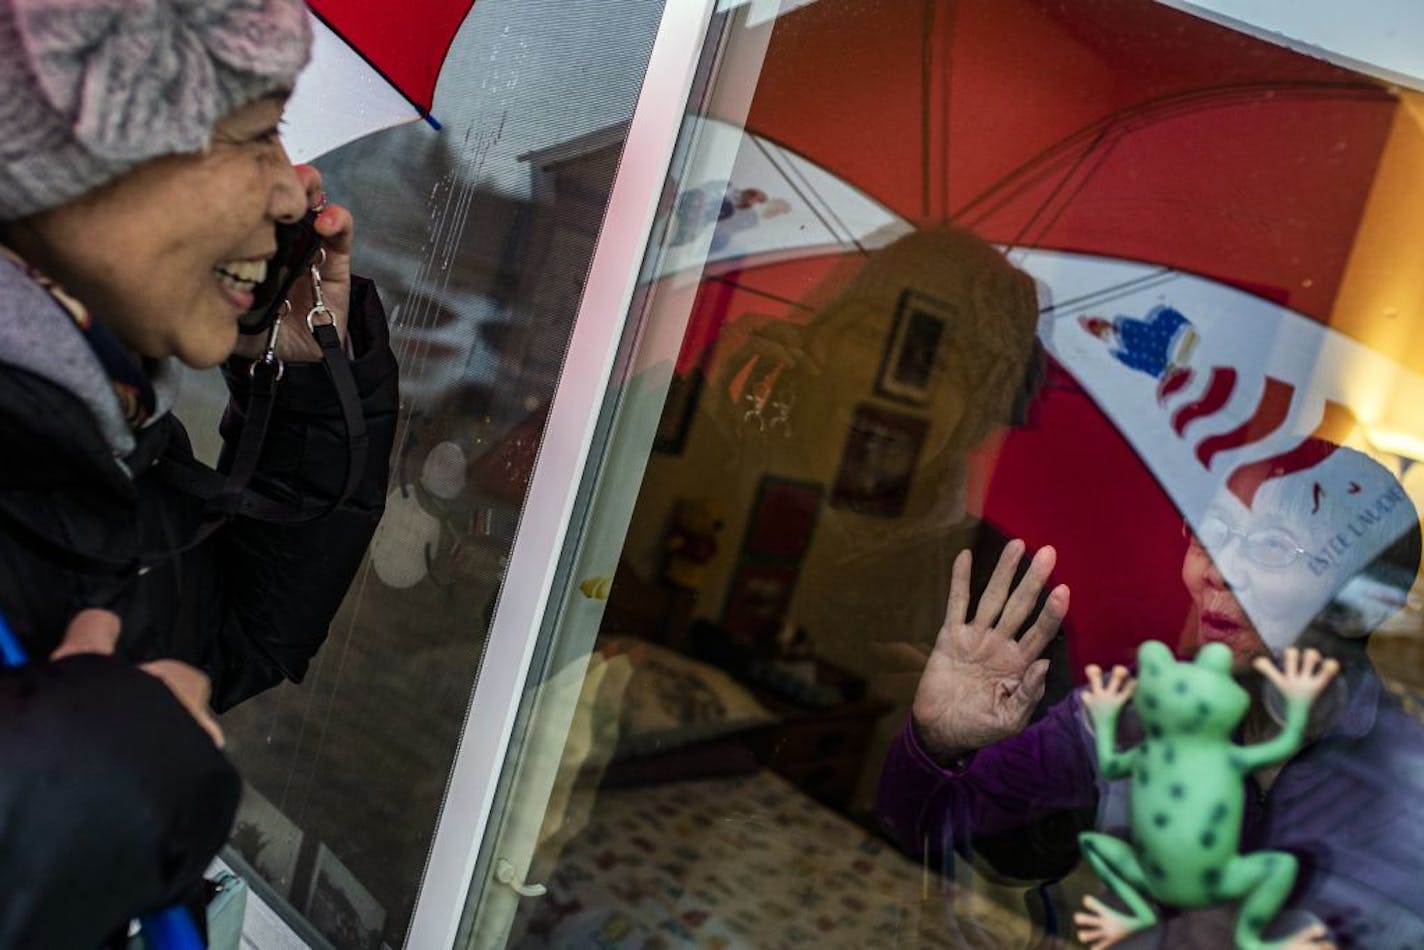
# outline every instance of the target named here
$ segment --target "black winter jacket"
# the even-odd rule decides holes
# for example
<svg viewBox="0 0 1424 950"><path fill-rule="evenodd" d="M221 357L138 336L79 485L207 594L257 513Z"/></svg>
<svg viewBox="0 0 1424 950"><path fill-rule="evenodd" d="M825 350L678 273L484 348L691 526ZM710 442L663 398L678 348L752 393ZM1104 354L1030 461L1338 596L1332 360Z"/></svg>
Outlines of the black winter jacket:
<svg viewBox="0 0 1424 950"><path fill-rule="evenodd" d="M397 402L397 373L381 304L370 282L354 280L349 324L355 374L370 439L364 471L354 494L329 516L303 525L280 526L239 517L176 556L154 559L151 554L181 549L198 534L202 505L161 478L158 460L195 466L187 432L170 414L137 433L121 457L93 381L99 364L85 364L85 345L70 317L8 261L0 260L0 608L32 657L48 656L77 610L105 606L122 616L123 629L116 658L84 657L0 673L0 946L91 946L144 904L165 903L193 880L222 841L235 811L238 783L232 768L160 683L132 665L167 656L200 666L212 677L214 706L220 711L285 679L300 681L356 571L383 509ZM339 493L347 468L346 436L334 391L320 364L288 364L252 489L289 503L332 501ZM247 365L236 358L224 369L234 398L221 426L226 445L234 446L244 423ZM148 555L157 562L140 575L119 573L65 551L121 563Z"/></svg>

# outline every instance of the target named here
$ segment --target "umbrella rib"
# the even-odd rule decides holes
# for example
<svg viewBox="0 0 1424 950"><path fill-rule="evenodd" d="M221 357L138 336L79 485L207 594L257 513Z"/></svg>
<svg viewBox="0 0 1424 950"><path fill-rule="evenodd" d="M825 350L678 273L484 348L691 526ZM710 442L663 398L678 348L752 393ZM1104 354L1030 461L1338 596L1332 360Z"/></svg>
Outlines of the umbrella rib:
<svg viewBox="0 0 1424 950"><path fill-rule="evenodd" d="M1190 111L1207 105L1214 106L1223 104L1217 100L1239 97L1248 98L1282 89L1279 84L1252 84L1248 86L1225 86L1191 90L1133 105L1112 113L1070 134L1031 158L990 186L955 212L952 217L957 220L996 193L1010 187L1014 180L1043 165L1033 177L1019 183L1006 200L1010 200L1027 187L1053 171L1065 160L1062 156L1081 140L1099 134L1100 130L1120 123L1125 124L1135 118L1148 117L1158 120L1179 109ZM986 213L992 213L1005 203L1001 201ZM1356 84L1347 88L1366 88ZM1153 117L1154 110L1162 113Z"/></svg>
<svg viewBox="0 0 1424 950"><path fill-rule="evenodd" d="M1395 97L1375 85L1358 83L1288 83L1273 82L1218 86L1176 93L1139 103L1114 112L1068 135L1018 166L952 213L951 220L962 221L967 214L994 198L999 197L973 223L981 222L1058 168L1068 159L1067 155L1081 140L1098 136L1115 126L1121 126L1120 132L1130 131L1134 123L1146 119L1156 123L1176 113L1221 107L1233 99L1249 100L1283 92L1303 96L1342 96L1353 93L1385 102L1395 102Z"/></svg>
<svg viewBox="0 0 1424 950"><path fill-rule="evenodd" d="M1082 151L1059 179L1050 192L1024 224L1009 246L1020 246L1039 220L1064 191L1077 174L1083 169L1091 156L1100 149L1112 130L1106 126ZM1110 147L1102 150L1091 170L1081 176L1077 184L1052 218L1047 221L1039 234L1040 239L1046 235L1056 221L1092 178L1112 151Z"/></svg>
<svg viewBox="0 0 1424 950"><path fill-rule="evenodd" d="M820 196L805 178L797 173L794 179L792 169L778 161L769 148L754 133L749 136L771 165L780 172L796 194L807 206L826 230L839 240L845 240L836 228L840 227L842 233L849 236L849 241L854 244L860 253L866 253L865 249L829 206L824 203ZM825 211L835 219L834 224L823 215L817 204L825 205ZM796 179L800 177L800 185ZM812 201L813 196L817 201Z"/></svg>
<svg viewBox="0 0 1424 950"><path fill-rule="evenodd" d="M972 209L999 192L1004 192L997 202L989 206L972 224L981 222L1057 170L1068 158L1067 154L1083 139L1097 135L1117 124L1127 126L1140 107L1133 107L1115 113L1067 136L1024 163L992 185L954 213L953 219L958 220ZM1175 102L1162 104L1161 113L1153 119L1165 118L1169 110L1201 108L1200 102ZM1214 106L1216 98L1227 98L1198 90L1191 94L1193 99L1207 98Z"/></svg>
<svg viewBox="0 0 1424 950"><path fill-rule="evenodd" d="M1082 157L1085 161L1092 150L1097 150L1098 154L1092 168L1078 178L1077 183L1049 219L1043 222L1037 237L1031 240L1036 244L1042 244L1054 226L1093 179L1111 156L1113 151L1126 135L1127 130L1123 129L1110 136L1107 130ZM1029 229L1033 224L1032 219L1022 231L1015 243L1019 245L1023 243ZM1035 217L1046 209L1055 196L1051 194ZM1061 180L1060 187L1068 182L1072 175L1072 171Z"/></svg>
<svg viewBox="0 0 1424 950"><path fill-rule="evenodd" d="M319 20L368 66L413 106L417 111L420 117L438 131L443 127L432 114L429 107L419 102L396 82L358 46L353 42L325 16L309 3L308 10Z"/></svg>
<svg viewBox="0 0 1424 950"><path fill-rule="evenodd" d="M1179 274L1174 268L1162 267L1158 270L1063 301L1053 303L1039 309L1041 314L1070 309L1085 309L1110 303L1125 296L1143 291L1159 285L1169 283L1176 279Z"/></svg>
<svg viewBox="0 0 1424 950"><path fill-rule="evenodd" d="M796 167L794 162L788 162L790 167L804 184L822 203L825 210L834 220L850 243L854 245L858 252L863 255L868 253L867 249L859 240L854 229L845 222L835 208L815 190L809 179L802 170ZM858 193L860 189L855 189Z"/></svg>
<svg viewBox="0 0 1424 950"><path fill-rule="evenodd" d="M703 279L714 281L733 288L797 309L811 313L815 313L815 308L795 300L777 295L739 282L723 275L706 274Z"/></svg>

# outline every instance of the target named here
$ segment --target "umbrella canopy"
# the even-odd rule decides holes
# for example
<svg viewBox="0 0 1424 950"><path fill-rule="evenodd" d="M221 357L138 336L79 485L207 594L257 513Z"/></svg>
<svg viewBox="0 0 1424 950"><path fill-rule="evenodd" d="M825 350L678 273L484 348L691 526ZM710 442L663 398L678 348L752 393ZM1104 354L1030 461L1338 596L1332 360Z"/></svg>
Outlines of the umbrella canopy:
<svg viewBox="0 0 1424 950"><path fill-rule="evenodd" d="M438 76L451 43L473 4L473 0L427 0L413 7L403 3L381 3L368 0L309 0L310 7L325 24L355 50L423 114L429 114Z"/></svg>
<svg viewBox="0 0 1424 950"><path fill-rule="evenodd" d="M307 161L371 132L423 118L439 128L431 112L436 85L450 45L473 4L473 0L425 0L417 6L367 0L309 0L315 22L312 60L300 78L287 110L283 140L294 160Z"/></svg>
<svg viewBox="0 0 1424 950"><path fill-rule="evenodd" d="M645 280L656 280L684 270L701 268L704 274L721 274L800 258L875 250L912 231L914 227L879 202L784 146L717 119L693 117L683 136L695 136L705 151L732 156L728 180L697 180L695 169L690 180L681 183L669 218L662 253L649 261Z"/></svg>
<svg viewBox="0 0 1424 950"><path fill-rule="evenodd" d="M1006 0L992 4L933 0L924 16L884 16L862 4L815 3L786 17L774 32L747 125L858 187L913 222L953 220L992 242L1041 246L1148 261L1225 279L1284 289L1293 308L1313 316L1327 315L1397 100L1375 81L1231 31L1159 4L1084 0Z"/></svg>
<svg viewBox="0 0 1424 950"><path fill-rule="evenodd" d="M1399 135L1400 94L1376 81L1157 4L1082 0L1011 0L977 3L930 0L913 16L886 16L874 5L816 2L782 18L773 34L746 126L854 186L915 225L952 221L1007 249L1071 252L1055 259L1017 257L1043 284L1055 318L1068 316L1060 342L1090 304L1106 306L1105 316L1147 319L1153 306L1181 297L1196 307L1189 319L1213 324L1212 346L1278 340L1291 365L1273 367L1256 348L1230 352L1239 381L1230 410L1172 431L1174 455L1125 414L1145 384L1154 411L1156 379L1085 387L1089 357L1043 340L1057 362L1034 421L982 457L982 513L1010 533L1059 547L1062 578L1075 588L1074 624L1079 661L1124 659L1144 635L1174 638L1187 610L1180 579L1183 518L1211 484L1222 486L1242 460L1285 450L1277 443L1325 429L1328 406L1343 406L1354 420L1378 415L1380 399L1348 384L1363 364L1321 356L1384 343L1368 326L1341 319L1382 163ZM720 274L699 299L697 315L708 326L747 312L801 322L816 308L806 293L846 261L828 258ZM1385 375L1398 379L1410 361L1403 349L1384 347ZM1163 398L1200 398L1214 367L1205 364L1190 388ZM1121 281L1142 294L1109 304ZM1317 363L1337 374L1322 382ZM1348 333L1322 331L1332 321Z"/></svg>

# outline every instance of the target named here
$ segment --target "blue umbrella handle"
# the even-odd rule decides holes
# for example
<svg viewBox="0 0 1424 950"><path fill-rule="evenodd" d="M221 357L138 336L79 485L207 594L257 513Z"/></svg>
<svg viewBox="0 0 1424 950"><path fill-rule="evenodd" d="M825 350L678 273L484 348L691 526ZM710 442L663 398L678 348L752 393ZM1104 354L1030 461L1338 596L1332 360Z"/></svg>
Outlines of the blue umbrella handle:
<svg viewBox="0 0 1424 950"><path fill-rule="evenodd" d="M23 648L2 614L0 614L0 668L6 668L22 666L27 662L27 656Z"/></svg>
<svg viewBox="0 0 1424 950"><path fill-rule="evenodd" d="M141 929L149 950L205 950L205 945L185 907L176 905L164 910L140 916ZM24 666L28 661L28 656L13 631L0 612L0 669Z"/></svg>
<svg viewBox="0 0 1424 950"><path fill-rule="evenodd" d="M160 911L144 915L139 918L142 935L149 950L205 950L205 946L187 910L181 905L175 905Z"/></svg>

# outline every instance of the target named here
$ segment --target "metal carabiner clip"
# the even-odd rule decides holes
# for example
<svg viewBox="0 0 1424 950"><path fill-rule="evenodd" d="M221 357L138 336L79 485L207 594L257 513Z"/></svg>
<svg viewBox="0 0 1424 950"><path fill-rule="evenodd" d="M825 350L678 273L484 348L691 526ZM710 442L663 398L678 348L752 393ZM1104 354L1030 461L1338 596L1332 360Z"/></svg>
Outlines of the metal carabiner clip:
<svg viewBox="0 0 1424 950"><path fill-rule="evenodd" d="M309 331L315 334L318 325L335 325L335 313L326 305L322 288L322 280L319 269L326 260L325 248L321 248L318 252L318 258L310 266L310 275L314 305L307 315L306 320ZM324 321L318 324L318 317L325 317Z"/></svg>
<svg viewBox="0 0 1424 950"><path fill-rule="evenodd" d="M284 299L281 304L269 330L263 355L249 366L249 377L255 377L257 366L262 365L275 368L275 379L280 380L284 374L285 364L276 354L279 337L284 317L290 313L291 305L289 300Z"/></svg>

